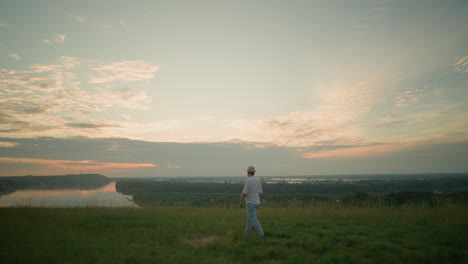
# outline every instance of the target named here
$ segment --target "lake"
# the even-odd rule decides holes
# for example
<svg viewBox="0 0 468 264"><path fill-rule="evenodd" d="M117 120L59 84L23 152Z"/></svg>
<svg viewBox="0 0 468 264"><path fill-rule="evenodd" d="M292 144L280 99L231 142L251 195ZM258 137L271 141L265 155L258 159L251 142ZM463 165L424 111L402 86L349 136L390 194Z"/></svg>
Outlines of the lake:
<svg viewBox="0 0 468 264"><path fill-rule="evenodd" d="M81 189L51 190L18 190L12 193L6 195L0 196L0 207L138 207L132 200L132 195L124 195L116 191L115 182L112 182L98 189L87 190Z"/></svg>

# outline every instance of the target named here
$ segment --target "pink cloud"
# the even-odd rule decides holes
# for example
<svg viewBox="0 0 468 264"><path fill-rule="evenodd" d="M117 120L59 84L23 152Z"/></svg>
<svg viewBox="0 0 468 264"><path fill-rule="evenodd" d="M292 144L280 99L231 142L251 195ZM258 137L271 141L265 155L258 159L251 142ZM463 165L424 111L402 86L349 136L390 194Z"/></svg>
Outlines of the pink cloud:
<svg viewBox="0 0 468 264"><path fill-rule="evenodd" d="M52 168L57 168L73 170L80 170L84 169L88 170L109 169L132 169L139 168L156 167L157 165L149 163L113 163L101 162L89 160L74 161L68 160L51 160L47 159L25 158L18 158L4 157L0 157L0 163L15 163L38 164L42 164Z"/></svg>
<svg viewBox="0 0 468 264"><path fill-rule="evenodd" d="M393 153L406 151L411 149L427 145L442 143L464 142L468 141L468 132L467 130L457 133L433 135L417 138L389 142L385 142L380 144L356 146L347 148L343 148L310 152L303 153L303 157L309 159L332 158L355 158L377 156L391 154Z"/></svg>
<svg viewBox="0 0 468 264"><path fill-rule="evenodd" d="M411 147L411 144L406 144L392 143L388 144L369 146L361 146L349 148L338 149L321 151L304 153L303 157L308 159L327 158L352 158L373 156L378 155L382 155L402 151Z"/></svg>
<svg viewBox="0 0 468 264"><path fill-rule="evenodd" d="M19 143L13 142L4 142L0 141L0 148L12 148L17 146L18 144L19 146Z"/></svg>

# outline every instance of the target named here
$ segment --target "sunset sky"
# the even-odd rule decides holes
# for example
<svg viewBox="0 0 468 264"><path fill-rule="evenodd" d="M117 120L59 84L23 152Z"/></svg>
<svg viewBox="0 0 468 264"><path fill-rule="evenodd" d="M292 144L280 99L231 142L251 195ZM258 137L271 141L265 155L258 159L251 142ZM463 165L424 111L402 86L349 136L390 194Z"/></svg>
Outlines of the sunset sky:
<svg viewBox="0 0 468 264"><path fill-rule="evenodd" d="M461 0L301 1L205 1L0 1L0 176L61 174L74 173L99 173L109 176L243 176L248 165L255 165L260 176L285 175L468 172L468 1Z"/></svg>

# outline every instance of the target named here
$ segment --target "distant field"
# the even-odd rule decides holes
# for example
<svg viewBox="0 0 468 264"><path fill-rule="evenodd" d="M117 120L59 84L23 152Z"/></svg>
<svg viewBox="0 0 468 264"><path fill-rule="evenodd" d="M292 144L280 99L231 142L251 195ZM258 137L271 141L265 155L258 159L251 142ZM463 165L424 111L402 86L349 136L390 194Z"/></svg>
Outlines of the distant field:
<svg viewBox="0 0 468 264"><path fill-rule="evenodd" d="M240 236L245 222L245 211L240 209L214 208L158 207L133 209L92 208L72 209L30 208L0 208L0 263L197 263L405 263L468 263L468 208L372 209L361 208L321 209L299 208L262 208L258 213L268 237L264 240L257 239L253 233L248 237Z"/></svg>

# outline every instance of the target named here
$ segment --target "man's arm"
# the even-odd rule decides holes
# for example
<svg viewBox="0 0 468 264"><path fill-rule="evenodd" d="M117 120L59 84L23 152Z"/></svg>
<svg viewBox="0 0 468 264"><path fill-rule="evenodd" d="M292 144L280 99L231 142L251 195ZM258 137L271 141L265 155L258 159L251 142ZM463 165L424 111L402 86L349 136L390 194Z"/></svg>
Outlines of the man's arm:
<svg viewBox="0 0 468 264"><path fill-rule="evenodd" d="M243 193L242 192L239 204L239 207L242 208L243 207L243 203L246 197L246 195L247 194Z"/></svg>

